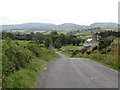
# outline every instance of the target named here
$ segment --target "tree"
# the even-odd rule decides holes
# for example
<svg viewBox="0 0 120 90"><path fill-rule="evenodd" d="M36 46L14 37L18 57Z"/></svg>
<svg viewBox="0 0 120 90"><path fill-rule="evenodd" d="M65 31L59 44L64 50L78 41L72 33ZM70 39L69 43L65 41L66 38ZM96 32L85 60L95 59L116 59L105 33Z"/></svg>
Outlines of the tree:
<svg viewBox="0 0 120 90"><path fill-rule="evenodd" d="M36 42L43 43L44 39L45 39L45 35L41 34L42 33L37 32L34 37L34 40L35 38Z"/></svg>
<svg viewBox="0 0 120 90"><path fill-rule="evenodd" d="M62 45L59 39L56 40L54 46L55 44L55 48L59 49L60 47L61 49Z"/></svg>
<svg viewBox="0 0 120 90"><path fill-rule="evenodd" d="M62 46L66 44L66 38L64 34L60 34L59 38L58 38L61 42Z"/></svg>
<svg viewBox="0 0 120 90"><path fill-rule="evenodd" d="M77 38L76 40L76 44L78 47L81 42L81 40Z"/></svg>
<svg viewBox="0 0 120 90"><path fill-rule="evenodd" d="M56 40L58 37L58 33L56 31L52 31L50 34L50 37L52 41L52 42L54 46Z"/></svg>
<svg viewBox="0 0 120 90"><path fill-rule="evenodd" d="M46 38L45 41L45 46L48 47L49 47L50 43L50 39L48 38Z"/></svg>

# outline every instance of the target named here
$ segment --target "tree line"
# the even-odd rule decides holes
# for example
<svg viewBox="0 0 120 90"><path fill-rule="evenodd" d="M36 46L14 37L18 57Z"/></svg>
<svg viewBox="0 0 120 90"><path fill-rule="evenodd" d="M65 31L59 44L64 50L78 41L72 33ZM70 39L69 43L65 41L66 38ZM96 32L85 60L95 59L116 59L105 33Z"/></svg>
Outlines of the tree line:
<svg viewBox="0 0 120 90"><path fill-rule="evenodd" d="M77 37L77 36L70 34L58 34L57 31L51 31L51 33L47 35L40 33L39 32L35 33L32 32L28 34L13 33L7 32L2 32L2 39L9 38L11 38L13 40L20 40L35 41L37 43L41 44L41 43L45 44L46 47L54 47L59 49L60 48L65 45L66 45L70 44L76 46L74 45L79 46L79 44L84 42L84 39L80 38Z"/></svg>
<svg viewBox="0 0 120 90"><path fill-rule="evenodd" d="M98 42L99 40L99 45L98 50L101 51L107 47L112 43L115 38L120 38L120 32L110 31L103 31L105 32L96 33L95 35L97 39L97 35L99 38Z"/></svg>

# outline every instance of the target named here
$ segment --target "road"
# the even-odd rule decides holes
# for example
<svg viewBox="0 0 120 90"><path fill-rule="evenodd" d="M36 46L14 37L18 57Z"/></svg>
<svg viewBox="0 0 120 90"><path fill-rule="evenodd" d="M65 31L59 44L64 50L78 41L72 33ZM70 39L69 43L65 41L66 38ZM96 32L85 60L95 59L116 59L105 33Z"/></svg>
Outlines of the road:
<svg viewBox="0 0 120 90"><path fill-rule="evenodd" d="M99 44L97 43L99 42L95 42L93 43L84 43L84 46L91 46Z"/></svg>
<svg viewBox="0 0 120 90"><path fill-rule="evenodd" d="M62 58L56 59L48 64L48 67L41 73L40 78L37 84L37 88L118 88L118 72L115 70L100 64L94 61L88 59L78 58L70 58L58 52L57 53L62 56L60 57Z"/></svg>
<svg viewBox="0 0 120 90"><path fill-rule="evenodd" d="M97 45L98 43L99 42L95 42L93 43L84 43L84 45L77 48L80 50L84 48L84 47Z"/></svg>

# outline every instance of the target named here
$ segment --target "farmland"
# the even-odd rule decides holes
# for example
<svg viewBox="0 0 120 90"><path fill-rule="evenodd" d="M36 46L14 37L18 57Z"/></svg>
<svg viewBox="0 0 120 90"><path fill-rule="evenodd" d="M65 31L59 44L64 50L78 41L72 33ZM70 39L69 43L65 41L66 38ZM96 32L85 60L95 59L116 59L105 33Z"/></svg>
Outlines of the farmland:
<svg viewBox="0 0 120 90"><path fill-rule="evenodd" d="M64 49L74 50L78 50L78 46L66 45L68 46L63 46L60 48L61 50Z"/></svg>

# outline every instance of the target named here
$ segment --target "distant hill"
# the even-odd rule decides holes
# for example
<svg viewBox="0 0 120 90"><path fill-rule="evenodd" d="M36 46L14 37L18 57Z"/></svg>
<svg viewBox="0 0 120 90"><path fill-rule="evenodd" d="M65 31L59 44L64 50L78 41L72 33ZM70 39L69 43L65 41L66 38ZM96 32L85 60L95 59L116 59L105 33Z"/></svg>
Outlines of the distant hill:
<svg viewBox="0 0 120 90"><path fill-rule="evenodd" d="M3 25L2 27L3 31L6 30L17 30L21 29L28 30L50 30L55 26L57 26L55 24L41 23L24 23L26 24L22 24L8 25Z"/></svg>
<svg viewBox="0 0 120 90"><path fill-rule="evenodd" d="M50 30L55 30L70 31L74 31L84 29L88 29L97 27L104 28L117 28L118 26L118 24L116 23L94 23L88 26L75 24L73 23L66 23L58 25L47 23L23 23L25 24L21 24L7 25L2 25L2 29L3 31L12 30L22 30L20 29L27 30L43 30L47 31Z"/></svg>
<svg viewBox="0 0 120 90"><path fill-rule="evenodd" d="M116 23L94 23L92 24L88 27L94 28L95 27L108 28L117 28L118 26L118 24Z"/></svg>
<svg viewBox="0 0 120 90"><path fill-rule="evenodd" d="M71 23L63 23L65 24L57 25L57 26L53 28L53 30L57 30L70 31L74 31L82 29L87 29L88 27L89 26L85 26Z"/></svg>

